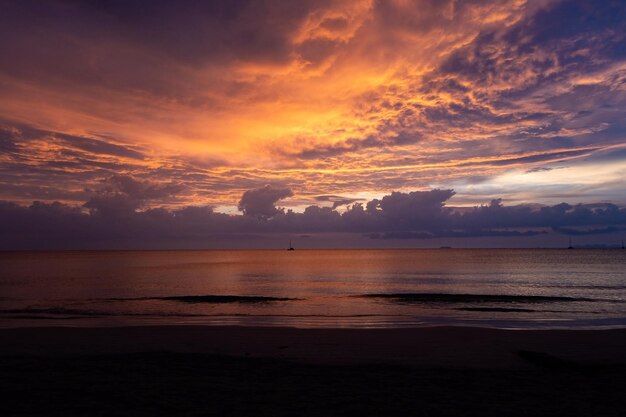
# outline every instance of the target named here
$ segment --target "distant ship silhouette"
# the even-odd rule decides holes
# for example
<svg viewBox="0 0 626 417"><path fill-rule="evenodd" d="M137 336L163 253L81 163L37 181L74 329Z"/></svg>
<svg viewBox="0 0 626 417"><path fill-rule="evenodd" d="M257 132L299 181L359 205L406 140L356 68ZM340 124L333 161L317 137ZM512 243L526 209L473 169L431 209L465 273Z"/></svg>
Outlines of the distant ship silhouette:
<svg viewBox="0 0 626 417"><path fill-rule="evenodd" d="M289 246L287 250L289 251L293 251L296 249L292 246L292 242L290 239L289 244Z"/></svg>
<svg viewBox="0 0 626 417"><path fill-rule="evenodd" d="M572 245L572 241L570 237L569 239L569 245L567 249L574 249L574 247Z"/></svg>

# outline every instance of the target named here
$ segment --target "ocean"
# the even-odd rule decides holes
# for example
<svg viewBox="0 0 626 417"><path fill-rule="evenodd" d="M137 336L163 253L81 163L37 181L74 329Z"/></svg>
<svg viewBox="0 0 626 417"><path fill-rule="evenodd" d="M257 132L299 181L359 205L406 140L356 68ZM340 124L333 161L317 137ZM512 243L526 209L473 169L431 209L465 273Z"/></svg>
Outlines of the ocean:
<svg viewBox="0 0 626 417"><path fill-rule="evenodd" d="M626 327L626 250L490 249L386 249L382 250L295 250L121 251L0 252L0 327L67 326L121 326L167 324L182 324L348 328L388 328L450 325L487 327L508 329L559 328L593 329Z"/></svg>

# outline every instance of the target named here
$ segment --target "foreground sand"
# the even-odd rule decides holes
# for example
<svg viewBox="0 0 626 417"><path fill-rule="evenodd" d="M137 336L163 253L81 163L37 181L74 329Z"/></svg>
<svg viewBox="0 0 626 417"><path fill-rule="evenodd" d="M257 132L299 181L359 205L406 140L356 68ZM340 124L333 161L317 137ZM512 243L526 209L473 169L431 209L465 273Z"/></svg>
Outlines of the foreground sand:
<svg viewBox="0 0 626 417"><path fill-rule="evenodd" d="M148 327L94 328L29 328L0 330L0 389L6 394L3 406L7 415L420 415L524 416L531 415L626 416L626 330L584 331L512 331L454 327L376 330L264 328L184 326L153 326Z"/></svg>
<svg viewBox="0 0 626 417"><path fill-rule="evenodd" d="M443 327L400 329L303 329L272 327L204 326L141 326L135 327L87 328L64 327L0 329L0 354L102 354L148 352L200 353L236 356L288 359L316 363L344 364L367 363L383 363L427 367L505 369L530 366L527 360L520 356L520 351L540 352L568 361L601 364L626 364L626 329L577 331L573 330L504 330L464 327Z"/></svg>

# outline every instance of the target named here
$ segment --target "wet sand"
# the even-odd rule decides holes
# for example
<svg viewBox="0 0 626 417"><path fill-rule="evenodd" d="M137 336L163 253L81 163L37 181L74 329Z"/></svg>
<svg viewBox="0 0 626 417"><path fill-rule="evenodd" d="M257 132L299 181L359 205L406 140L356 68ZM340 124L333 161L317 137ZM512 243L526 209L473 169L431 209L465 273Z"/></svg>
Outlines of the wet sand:
<svg viewBox="0 0 626 417"><path fill-rule="evenodd" d="M314 329L186 326L147 326L110 328L25 328L0 330L0 368L6 415L437 415L623 415L626 411L626 330L562 331L558 330L514 331L474 328L447 327L408 329Z"/></svg>

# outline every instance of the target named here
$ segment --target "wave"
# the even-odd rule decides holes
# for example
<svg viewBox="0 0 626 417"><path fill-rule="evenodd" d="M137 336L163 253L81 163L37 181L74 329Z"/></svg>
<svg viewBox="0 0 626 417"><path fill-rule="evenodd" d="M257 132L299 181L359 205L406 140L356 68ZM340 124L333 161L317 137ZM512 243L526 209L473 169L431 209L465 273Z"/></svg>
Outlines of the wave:
<svg viewBox="0 0 626 417"><path fill-rule="evenodd" d="M80 318L88 317L133 316L152 316L175 317L203 317L206 315L200 314L172 313L144 313L122 312L117 312L90 310L70 309L61 307L49 308L29 308L18 309L0 309L0 315L5 315L14 318Z"/></svg>
<svg viewBox="0 0 626 417"><path fill-rule="evenodd" d="M294 301L301 300L297 298L261 296L218 295L181 295L179 296L143 297L129 298L117 298L93 299L90 301L148 301L152 300L161 301L175 301L185 303L212 303L216 304L229 303L250 303L255 304L275 302Z"/></svg>
<svg viewBox="0 0 626 417"><path fill-rule="evenodd" d="M261 303L265 303L281 301L293 301L298 299L292 298L273 297L263 296L245 296L223 295L204 295L194 296L188 295L186 296L177 296L155 297L151 299L167 301L174 301L186 303L254 303L252 304Z"/></svg>
<svg viewBox="0 0 626 417"><path fill-rule="evenodd" d="M454 309L456 310L464 311L487 312L518 312L531 313L538 312L538 310L521 308L513 308L491 307L462 307Z"/></svg>
<svg viewBox="0 0 626 417"><path fill-rule="evenodd" d="M589 302L600 301L595 299L580 297L548 296L516 295L471 294L435 293L383 293L379 294L366 294L359 296L366 298L375 298L386 299L398 302L407 303L539 303L562 302Z"/></svg>
<svg viewBox="0 0 626 417"><path fill-rule="evenodd" d="M245 313L201 314L170 313L164 312L149 312L141 313L104 311L69 309L61 307L53 308L33 308L32 307L19 309L0 309L0 315L10 316L11 318L64 319L94 317L204 317L208 318L215 317L241 317L262 318L266 317L270 318L274 317L299 318L313 318L317 317L326 318L358 318L381 317L405 317L405 315L399 314L347 314L343 315L321 314L257 314Z"/></svg>
<svg viewBox="0 0 626 417"><path fill-rule="evenodd" d="M622 290L626 289L626 286L618 285L614 286L610 285L541 285L544 287L549 288L572 289L586 289L609 290Z"/></svg>
<svg viewBox="0 0 626 417"><path fill-rule="evenodd" d="M275 297L267 296L250 296L228 295L179 295L175 296L143 297L120 297L98 298L90 298L82 299L78 298L44 299L41 301L50 301L71 302L75 304L82 304L86 302L115 302L138 301L176 301L186 303L213 303L217 304L224 303L269 303L274 302L297 301L304 300L301 298ZM0 301L10 300L14 301L17 299L0 298Z"/></svg>
<svg viewBox="0 0 626 417"><path fill-rule="evenodd" d="M71 309L59 307L55 307L53 308L33 308L11 309L4 309L0 310L0 314L5 315L19 314L48 315L80 316L97 316L102 314L93 310L89 310Z"/></svg>

